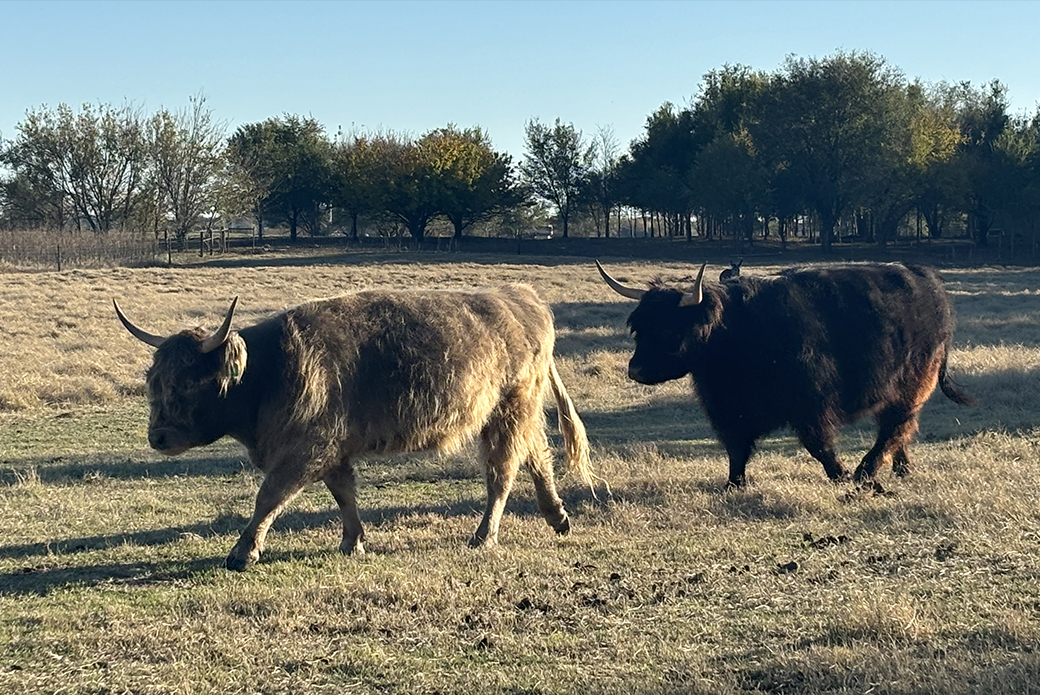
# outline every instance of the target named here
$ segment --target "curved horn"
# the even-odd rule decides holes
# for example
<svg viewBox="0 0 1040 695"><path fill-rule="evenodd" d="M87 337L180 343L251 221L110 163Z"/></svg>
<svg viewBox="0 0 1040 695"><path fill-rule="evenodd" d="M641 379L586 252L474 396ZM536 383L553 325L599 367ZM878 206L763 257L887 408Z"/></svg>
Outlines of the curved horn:
<svg viewBox="0 0 1040 695"><path fill-rule="evenodd" d="M125 315L118 304L118 303L113 297L113 303L117 316L124 326L134 337L151 346L157 348L165 341L165 337L151 334L135 326Z"/></svg>
<svg viewBox="0 0 1040 695"><path fill-rule="evenodd" d="M230 306L227 312L223 323L219 330L211 336L205 339L200 346L200 351L204 354L208 353L222 346L227 340L230 334L231 324L238 299L237 295L232 301Z"/></svg>
<svg viewBox="0 0 1040 695"><path fill-rule="evenodd" d="M706 261L701 267L694 285L690 292L684 294L679 303L679 307L694 306L699 305L703 300L703 276L706 266Z"/></svg>
<svg viewBox="0 0 1040 695"><path fill-rule="evenodd" d="M636 300L640 300L646 291L625 286L610 276L596 259L595 264L605 282L617 293L624 297Z"/></svg>

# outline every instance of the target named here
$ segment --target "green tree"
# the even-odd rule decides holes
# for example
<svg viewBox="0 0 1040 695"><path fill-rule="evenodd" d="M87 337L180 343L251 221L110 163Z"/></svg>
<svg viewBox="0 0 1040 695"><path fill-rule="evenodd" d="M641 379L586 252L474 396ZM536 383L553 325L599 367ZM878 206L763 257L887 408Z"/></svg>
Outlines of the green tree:
<svg viewBox="0 0 1040 695"><path fill-rule="evenodd" d="M427 228L431 220L441 212L441 193L433 162L434 152L429 143L417 142L408 137L388 132L373 139L373 143L380 163L378 184L384 192L384 210L404 226L412 237L420 243L425 239Z"/></svg>
<svg viewBox="0 0 1040 695"><path fill-rule="evenodd" d="M879 57L869 53L840 53L823 59L788 58L763 95L756 124L751 131L756 143L799 180L799 188L819 219L823 247L830 248L839 218L859 205L865 205L870 186L878 180L877 172L884 171L889 153L886 149L893 126L891 115L892 91L904 89L903 76Z"/></svg>
<svg viewBox="0 0 1040 695"><path fill-rule="evenodd" d="M320 233L319 207L328 202L332 196L331 144L326 137L324 128L313 118L301 118L295 115L287 115L272 121L272 132L274 180L268 199L268 205L279 211L289 224L291 242L295 242L298 237L298 228L301 222L305 223L311 235Z"/></svg>
<svg viewBox="0 0 1040 695"><path fill-rule="evenodd" d="M570 124L563 124L558 117L552 127L543 124L536 119L529 121L525 128L525 158L520 167L522 175L534 194L554 207L560 217L563 238L568 236L570 219L583 188L594 158L594 148L585 143L581 133Z"/></svg>
<svg viewBox="0 0 1040 695"><path fill-rule="evenodd" d="M921 100L910 124L911 138L911 165L913 173L916 206L925 221L930 238L942 237L948 215L962 205L967 197L969 181L958 157L958 152L963 140L957 120L955 100L949 98L950 92L946 85L922 89Z"/></svg>
<svg viewBox="0 0 1040 695"><path fill-rule="evenodd" d="M701 150L690 173L690 181L703 210L716 219L727 219L731 221L736 237L738 232L748 243L752 241L757 211L768 206L770 186L769 173L759 159L753 143L746 130L740 129L733 132L721 132Z"/></svg>
<svg viewBox="0 0 1040 695"><path fill-rule="evenodd" d="M277 176L274 158L274 123L270 121L241 125L229 139L225 151L226 165L221 185L223 206L229 211L236 213L248 210L256 221L258 238L263 240L265 225L265 204L272 192Z"/></svg>
<svg viewBox="0 0 1040 695"><path fill-rule="evenodd" d="M710 218L729 221L735 237L740 236L750 242L753 236L754 223L760 213L767 220L771 214L770 177L774 166L763 154L752 136L760 100L768 85L768 77L745 66L723 66L705 75L699 94L685 116L690 140L689 150L693 156L688 177L694 205Z"/></svg>
<svg viewBox="0 0 1040 695"><path fill-rule="evenodd" d="M418 144L426 153L431 175L439 182L438 209L453 225L455 239L461 238L466 228L521 205L527 196L514 175L511 159L507 154L495 152L486 133L479 127L461 130L452 125L446 127L429 132L421 138Z"/></svg>
<svg viewBox="0 0 1040 695"><path fill-rule="evenodd" d="M629 161L624 163L619 172L625 202L642 210L663 213L680 221L689 237L691 230L689 222L694 206L690 174L696 156L704 143L696 136L690 110L678 110L670 103L666 102L646 120L645 135L631 144Z"/></svg>
<svg viewBox="0 0 1040 695"><path fill-rule="evenodd" d="M324 129L315 119L289 115L239 127L228 144L229 176L243 197L256 199L255 210L262 231L264 210L275 210L289 225L291 242L297 241L300 223L306 224L312 234L319 233L320 206L327 204L333 196L332 147L325 135Z"/></svg>
<svg viewBox="0 0 1040 695"><path fill-rule="evenodd" d="M359 218L363 215L371 215L384 210L384 191L380 183L383 176L379 168L386 164L380 160L378 148L373 142L373 137L355 133L345 138L338 138L333 147L331 162L332 172L332 200L334 205L345 211L351 220L351 238L357 241L359 234Z"/></svg>
<svg viewBox="0 0 1040 695"><path fill-rule="evenodd" d="M981 88L975 88L967 81L950 87L950 98L956 103L957 119L962 138L957 159L968 178L968 192L965 206L976 242L980 246L986 246L990 229L994 226L999 200L1003 193L998 172L1000 161L995 147L1011 120L1008 111L1006 87L996 80Z"/></svg>

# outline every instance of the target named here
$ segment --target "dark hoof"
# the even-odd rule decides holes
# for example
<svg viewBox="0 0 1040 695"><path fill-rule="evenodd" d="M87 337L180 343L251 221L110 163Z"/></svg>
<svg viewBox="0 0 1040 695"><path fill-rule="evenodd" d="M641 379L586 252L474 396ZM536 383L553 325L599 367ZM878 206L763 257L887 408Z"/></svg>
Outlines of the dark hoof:
<svg viewBox="0 0 1040 695"><path fill-rule="evenodd" d="M224 567L230 570L240 572L244 571L254 563L236 557L230 554L225 560Z"/></svg>
<svg viewBox="0 0 1040 695"><path fill-rule="evenodd" d="M570 526L569 517L565 517L562 522L558 525L554 527L554 529L557 535L567 535L570 531Z"/></svg>
<svg viewBox="0 0 1040 695"><path fill-rule="evenodd" d="M864 486L875 496L880 497L894 497L896 496L894 492L887 490L877 481L871 481Z"/></svg>
<svg viewBox="0 0 1040 695"><path fill-rule="evenodd" d="M728 479L725 488L726 491L733 490L745 489L747 486L747 480L745 477L741 477L737 479Z"/></svg>
<svg viewBox="0 0 1040 695"><path fill-rule="evenodd" d="M881 497L896 497L895 493L887 490L876 480L869 479L864 481L857 481L854 486L845 496L845 501L850 501L868 496Z"/></svg>

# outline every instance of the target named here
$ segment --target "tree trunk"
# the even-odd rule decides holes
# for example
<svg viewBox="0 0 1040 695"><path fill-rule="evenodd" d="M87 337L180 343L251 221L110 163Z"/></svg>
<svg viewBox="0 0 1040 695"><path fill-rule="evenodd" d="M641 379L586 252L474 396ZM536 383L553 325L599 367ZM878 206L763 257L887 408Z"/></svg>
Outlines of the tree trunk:
<svg viewBox="0 0 1040 695"><path fill-rule="evenodd" d="M408 221L408 228L410 235L420 244L420 249L425 237L425 233L426 221L419 219Z"/></svg>
<svg viewBox="0 0 1040 695"><path fill-rule="evenodd" d="M924 210L923 214L930 238L937 239L942 237L944 222L945 215L940 212L940 205L934 204Z"/></svg>
<svg viewBox="0 0 1040 695"><path fill-rule="evenodd" d="M824 251L830 251L833 241L834 232L837 222L837 217L829 211L822 211L819 217L819 227L821 246Z"/></svg>
<svg viewBox="0 0 1040 695"><path fill-rule="evenodd" d="M972 213L972 217L975 224L975 238L976 242L979 247L988 247L988 235L992 225L992 221L987 213L980 215Z"/></svg>

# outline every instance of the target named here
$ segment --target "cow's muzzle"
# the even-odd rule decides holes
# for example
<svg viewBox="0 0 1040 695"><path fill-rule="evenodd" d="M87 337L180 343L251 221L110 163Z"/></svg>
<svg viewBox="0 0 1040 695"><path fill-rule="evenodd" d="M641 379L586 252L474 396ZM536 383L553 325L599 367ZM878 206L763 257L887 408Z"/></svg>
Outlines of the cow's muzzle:
<svg viewBox="0 0 1040 695"><path fill-rule="evenodd" d="M167 456L174 456L184 452L190 448L173 430L163 428L150 430L148 437L150 446L155 450Z"/></svg>

